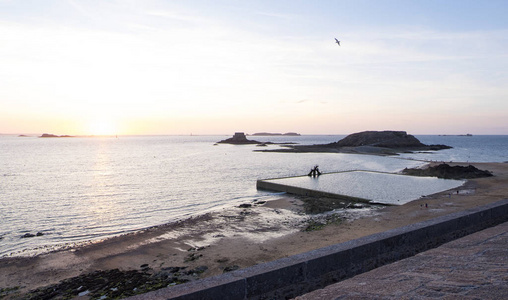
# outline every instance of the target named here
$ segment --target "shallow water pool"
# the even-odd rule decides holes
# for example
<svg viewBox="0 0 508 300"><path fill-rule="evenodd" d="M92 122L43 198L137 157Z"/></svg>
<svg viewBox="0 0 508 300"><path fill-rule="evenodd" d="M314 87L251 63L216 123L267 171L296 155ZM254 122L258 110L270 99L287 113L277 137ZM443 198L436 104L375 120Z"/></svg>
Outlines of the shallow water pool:
<svg viewBox="0 0 508 300"><path fill-rule="evenodd" d="M349 171L342 172L324 174L318 177L303 176L287 178L273 179L266 180L266 181L296 187L342 195L367 199L373 202L394 205L401 205L420 198L423 196L432 194L459 187L466 181L443 179L432 177L421 177L411 176L389 173L365 171Z"/></svg>

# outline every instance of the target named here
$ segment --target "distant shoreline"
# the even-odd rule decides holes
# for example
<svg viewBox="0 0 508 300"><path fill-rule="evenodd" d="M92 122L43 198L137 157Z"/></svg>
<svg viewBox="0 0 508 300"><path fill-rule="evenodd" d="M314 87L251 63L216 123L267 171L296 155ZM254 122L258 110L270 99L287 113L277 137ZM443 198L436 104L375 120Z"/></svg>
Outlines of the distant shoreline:
<svg viewBox="0 0 508 300"><path fill-rule="evenodd" d="M280 133L276 133L260 132L261 133L256 133L249 135L251 136L301 136L301 134L293 132L283 133L285 134ZM246 134L248 135L250 134Z"/></svg>
<svg viewBox="0 0 508 300"><path fill-rule="evenodd" d="M57 135L44 133L44 134L41 135L40 138L73 138L77 136L65 135Z"/></svg>

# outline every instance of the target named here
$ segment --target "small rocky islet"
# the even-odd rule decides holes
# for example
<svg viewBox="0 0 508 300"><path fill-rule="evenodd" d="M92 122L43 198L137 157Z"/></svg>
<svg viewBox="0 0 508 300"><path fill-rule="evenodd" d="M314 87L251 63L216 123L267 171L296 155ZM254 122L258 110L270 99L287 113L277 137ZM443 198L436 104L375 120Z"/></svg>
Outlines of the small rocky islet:
<svg viewBox="0 0 508 300"><path fill-rule="evenodd" d="M233 137L217 142L219 144L261 144L263 143L258 141L252 140L248 140L243 132L236 132L233 136Z"/></svg>
<svg viewBox="0 0 508 300"><path fill-rule="evenodd" d="M278 144L279 145L286 145L295 144L293 143L280 143L266 142L262 142L254 140L248 140L244 132L236 132L233 136L233 137L217 142L216 145L219 144L227 144L242 145L255 144L259 146L274 145ZM263 134L258 134L258 136L263 136Z"/></svg>

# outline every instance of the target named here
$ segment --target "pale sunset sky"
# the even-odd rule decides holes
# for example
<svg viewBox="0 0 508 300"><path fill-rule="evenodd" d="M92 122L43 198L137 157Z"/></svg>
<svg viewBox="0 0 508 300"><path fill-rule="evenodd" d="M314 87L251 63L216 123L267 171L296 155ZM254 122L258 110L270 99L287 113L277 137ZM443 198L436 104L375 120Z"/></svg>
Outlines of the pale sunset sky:
<svg viewBox="0 0 508 300"><path fill-rule="evenodd" d="M447 0L395 1L326 1L272 0L156 1L0 0L0 134L37 134L46 133L75 135L126 134L229 134L236 132L298 132L304 134L346 134L366 130L404 130L411 134L508 134L508 1ZM341 46L336 45L334 38L340 39Z"/></svg>

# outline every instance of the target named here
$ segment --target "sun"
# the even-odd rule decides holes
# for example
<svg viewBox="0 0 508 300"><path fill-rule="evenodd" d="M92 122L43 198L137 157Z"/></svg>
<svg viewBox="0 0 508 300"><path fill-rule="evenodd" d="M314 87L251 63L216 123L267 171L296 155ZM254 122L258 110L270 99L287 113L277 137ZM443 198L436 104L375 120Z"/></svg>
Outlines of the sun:
<svg viewBox="0 0 508 300"><path fill-rule="evenodd" d="M88 127L88 131L90 135L100 136L109 135L115 135L117 132L116 126L113 122L106 120L95 120L91 122L90 123Z"/></svg>

